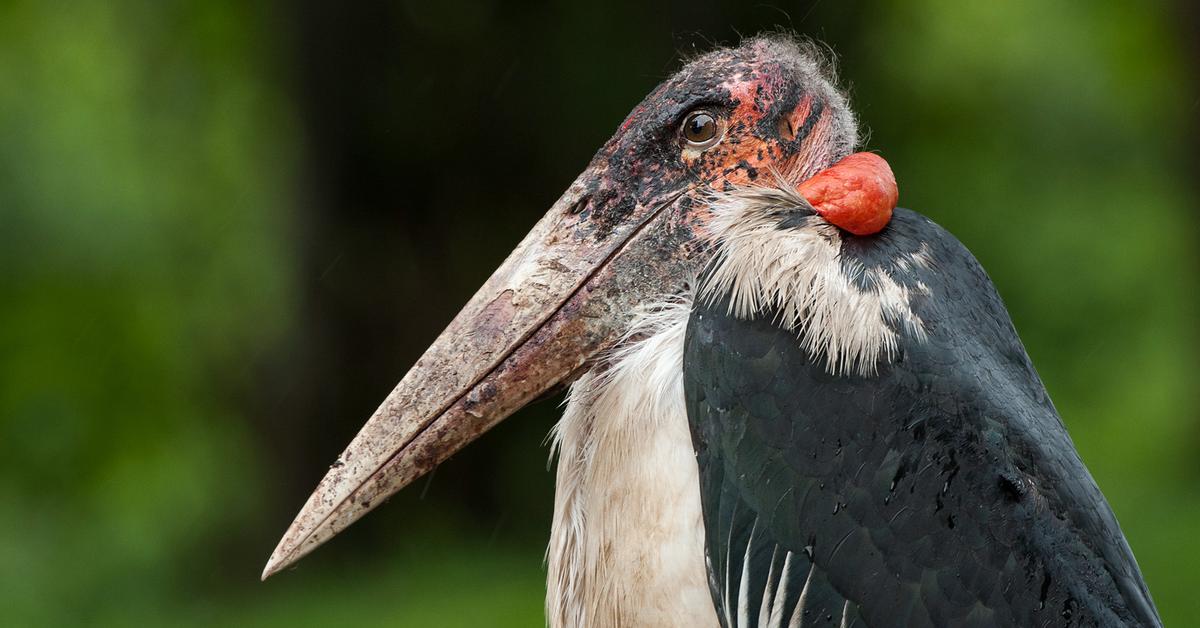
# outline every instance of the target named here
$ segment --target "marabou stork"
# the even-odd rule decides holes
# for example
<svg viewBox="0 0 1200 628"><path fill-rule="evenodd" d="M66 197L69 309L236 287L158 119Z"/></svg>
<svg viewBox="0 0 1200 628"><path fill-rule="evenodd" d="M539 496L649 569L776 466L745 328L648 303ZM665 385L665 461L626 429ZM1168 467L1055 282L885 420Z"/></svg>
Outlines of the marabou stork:
<svg viewBox="0 0 1200 628"><path fill-rule="evenodd" d="M551 626L951 626L1162 625L1138 566L1109 506L1075 450L988 277L964 246L927 218L896 205L896 183L882 158L859 152L856 120L816 47L773 35L696 57L637 106L583 172L403 378L330 469L270 557L263 578L287 567L515 411L560 385L571 385L564 416L553 434L559 462L548 560L547 618Z"/></svg>

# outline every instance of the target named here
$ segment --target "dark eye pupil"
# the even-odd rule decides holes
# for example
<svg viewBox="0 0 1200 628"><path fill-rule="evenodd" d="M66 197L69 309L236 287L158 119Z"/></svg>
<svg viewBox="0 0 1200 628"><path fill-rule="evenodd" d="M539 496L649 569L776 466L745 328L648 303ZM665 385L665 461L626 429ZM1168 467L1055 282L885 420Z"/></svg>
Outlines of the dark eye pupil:
<svg viewBox="0 0 1200 628"><path fill-rule="evenodd" d="M689 142L698 143L703 143L711 139L716 135L717 129L717 125L716 121L710 114L701 112L693 114L686 119L684 125L684 136Z"/></svg>

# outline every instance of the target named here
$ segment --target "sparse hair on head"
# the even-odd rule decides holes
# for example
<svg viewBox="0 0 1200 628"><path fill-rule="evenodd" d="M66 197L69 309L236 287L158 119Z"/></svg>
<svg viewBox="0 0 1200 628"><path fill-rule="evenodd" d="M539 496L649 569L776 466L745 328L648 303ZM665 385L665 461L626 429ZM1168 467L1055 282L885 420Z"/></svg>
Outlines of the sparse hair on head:
<svg viewBox="0 0 1200 628"><path fill-rule="evenodd" d="M847 91L839 85L839 78L835 51L827 45L789 30L780 28L742 39L737 46L717 46L701 54L682 54L685 63L680 72L687 72L722 54L736 54L755 49L761 50L790 66L801 78L802 82L811 88L831 113L833 148L836 158L845 157L856 150L860 142L857 119L851 107Z"/></svg>

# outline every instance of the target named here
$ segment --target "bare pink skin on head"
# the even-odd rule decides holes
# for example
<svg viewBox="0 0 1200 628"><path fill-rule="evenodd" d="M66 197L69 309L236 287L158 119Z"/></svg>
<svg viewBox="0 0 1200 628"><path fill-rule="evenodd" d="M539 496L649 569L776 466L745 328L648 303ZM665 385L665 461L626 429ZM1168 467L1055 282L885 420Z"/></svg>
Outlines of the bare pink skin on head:
<svg viewBox="0 0 1200 628"><path fill-rule="evenodd" d="M879 232L887 225L898 200L898 188L890 166L882 157L871 153L852 154L825 168L837 155L829 153L834 122L827 104L811 93L800 92L786 64L772 57L763 46L752 46L730 77L719 83L728 96L720 122L723 127L723 141L704 151L682 150L680 156L687 171L716 190L737 186L771 184L771 177L762 178L765 173L774 173L796 188L825 220L854 235L865 236Z"/></svg>

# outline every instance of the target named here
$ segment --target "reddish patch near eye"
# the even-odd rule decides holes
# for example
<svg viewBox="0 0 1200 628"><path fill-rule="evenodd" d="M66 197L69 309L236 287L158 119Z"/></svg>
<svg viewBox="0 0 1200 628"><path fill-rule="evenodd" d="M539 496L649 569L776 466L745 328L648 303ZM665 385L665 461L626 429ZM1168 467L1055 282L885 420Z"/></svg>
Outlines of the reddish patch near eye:
<svg viewBox="0 0 1200 628"><path fill-rule="evenodd" d="M888 224L898 200L898 190L894 175L887 161L875 153L863 153L852 154L800 184L797 189L826 221L855 235L864 236L879 232Z"/></svg>

